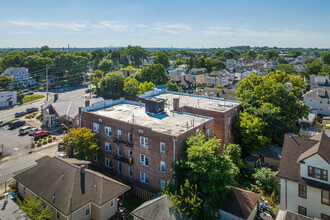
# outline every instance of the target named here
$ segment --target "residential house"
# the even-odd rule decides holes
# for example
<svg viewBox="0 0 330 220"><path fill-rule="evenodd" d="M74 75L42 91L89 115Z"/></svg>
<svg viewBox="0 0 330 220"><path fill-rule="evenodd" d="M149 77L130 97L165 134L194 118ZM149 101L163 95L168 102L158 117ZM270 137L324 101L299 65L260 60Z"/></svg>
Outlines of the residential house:
<svg viewBox="0 0 330 220"><path fill-rule="evenodd" d="M303 95L303 98L306 106L307 106L311 109L312 113L318 114L321 115L330 115L330 88L328 89L321 88L317 88L315 89L310 91Z"/></svg>
<svg viewBox="0 0 330 220"><path fill-rule="evenodd" d="M193 68L189 71L189 75L191 75L194 79L195 80L197 85L205 85L206 83L206 77L208 74L208 72L206 68Z"/></svg>
<svg viewBox="0 0 330 220"><path fill-rule="evenodd" d="M310 138L303 138L290 134L286 134L285 136L278 174L275 175L280 179L280 209L284 211L287 210L310 217L314 217L322 219L330 219L330 180L329 176L330 168L330 138L322 132Z"/></svg>
<svg viewBox="0 0 330 220"><path fill-rule="evenodd" d="M9 76L13 79L13 83L9 86L9 89L19 88L23 88L36 85L36 80L30 77L30 75L27 68L23 67L10 67L5 70L5 72L1 74L4 75Z"/></svg>
<svg viewBox="0 0 330 220"><path fill-rule="evenodd" d="M294 212L287 210L279 210L279 211L276 217L276 220L316 220L320 218L311 218Z"/></svg>
<svg viewBox="0 0 330 220"><path fill-rule="evenodd" d="M330 76L325 76L311 75L310 77L309 84L311 88L311 89L322 88L326 89L330 89Z"/></svg>
<svg viewBox="0 0 330 220"><path fill-rule="evenodd" d="M234 73L230 73L227 69L223 69L223 70L211 72L207 77L206 75L206 86L208 87L212 87L212 88L218 85L220 85L224 87L232 84L235 79L235 75Z"/></svg>
<svg viewBox="0 0 330 220"><path fill-rule="evenodd" d="M194 93L192 92L196 91L196 82L194 78L190 74L178 73L172 73L170 77L170 78L169 82L176 83L180 89L182 89L184 93Z"/></svg>
<svg viewBox="0 0 330 220"><path fill-rule="evenodd" d="M187 113L200 115L214 118L214 135L218 138L222 140L221 143L222 145L226 145L233 142L232 128L234 119L238 114L241 109L240 101L226 100L221 98L199 95L188 94L175 92L171 92L163 90L152 90L154 91L149 91L144 94L138 96L138 100L142 102L149 98L155 98L162 99L166 100L165 105L169 108L179 112L183 112Z"/></svg>
<svg viewBox="0 0 330 220"><path fill-rule="evenodd" d="M159 98L153 97L145 100L145 104L138 102L127 101L123 99L115 100L106 100L81 109L81 126L89 128L98 135L100 146L103 152L104 158L99 158L95 155L92 161L94 166L98 166L103 172L115 175L149 191L157 193L164 188L167 181L173 181L173 173L171 165L182 158L185 142L187 138L199 132L201 132L208 137L213 136L214 120L210 117L195 115L178 111L178 106L175 107L176 111L171 111L165 105L165 100Z"/></svg>
<svg viewBox="0 0 330 220"><path fill-rule="evenodd" d="M17 91L0 91L0 108L3 107L7 107L12 106L17 104Z"/></svg>
<svg viewBox="0 0 330 220"><path fill-rule="evenodd" d="M232 191L228 193L226 197L222 203L220 211L221 217L222 220L253 220L256 218L260 196L261 195L239 188L235 187L231 187Z"/></svg>
<svg viewBox="0 0 330 220"><path fill-rule="evenodd" d="M180 220L188 220L189 218L179 211L177 210L174 211L171 207L173 203L170 197L166 195L164 195L157 198L152 199L144 203L137 208L133 211L131 212L131 216L132 214L134 220L149 220L153 219Z"/></svg>
<svg viewBox="0 0 330 220"><path fill-rule="evenodd" d="M83 166L79 167L71 164L57 157L52 157L12 177L17 181L18 195L26 200L30 196L40 198L44 204L50 206L53 213L51 220L62 220L66 219L75 220L107 220L114 216L118 209L118 204L117 199L130 189L130 187L99 173L87 169Z"/></svg>
<svg viewBox="0 0 330 220"><path fill-rule="evenodd" d="M79 108L88 106L104 99L102 98L93 98L89 100L85 98L81 98L70 100L62 100L58 99L58 94L54 94L54 98L51 99L43 105L42 105L43 125L50 128L53 127L58 127L64 125L71 127L80 127L79 114Z"/></svg>
<svg viewBox="0 0 330 220"><path fill-rule="evenodd" d="M216 97L222 98L226 100L236 100L236 91L232 89L227 89L209 88L204 88L203 92L201 93L207 96Z"/></svg>
<svg viewBox="0 0 330 220"><path fill-rule="evenodd" d="M282 151L282 149L283 148L271 145L253 151L251 154L251 155L260 159L260 165L263 166L274 168L278 168L279 167Z"/></svg>

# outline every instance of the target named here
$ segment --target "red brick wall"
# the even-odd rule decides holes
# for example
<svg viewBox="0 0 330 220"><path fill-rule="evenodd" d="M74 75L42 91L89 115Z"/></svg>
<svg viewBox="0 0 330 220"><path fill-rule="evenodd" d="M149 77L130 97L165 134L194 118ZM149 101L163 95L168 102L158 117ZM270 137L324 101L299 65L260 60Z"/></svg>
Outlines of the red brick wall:
<svg viewBox="0 0 330 220"><path fill-rule="evenodd" d="M105 167L104 158L99 158L98 165L111 172L113 172L117 175L134 183L134 184L155 192L160 191L160 180L162 179L166 181L174 179L172 178L173 172L171 171L171 166L173 162L173 135L169 135L153 131L149 128L144 127L137 124L133 124L101 116L96 115L90 112L84 112L83 110L81 120L81 126L93 129L93 122L99 124L99 128L100 146L104 152L104 156L111 158L112 162L112 169ZM133 147L129 147L124 144L120 144L123 151L123 156L128 158L128 150L132 150L133 154L133 164L131 165L133 172L133 177L129 177L128 172L128 168L130 165L123 162L121 164L122 168L122 172L118 174L118 161L114 159L112 154L104 151L105 145L105 141L111 143L113 153L117 154L117 145L119 144L113 142L117 136L118 129L120 129L122 133L122 140L128 141L128 133L133 133ZM176 138L176 160L181 159L185 140L188 137L195 134L197 129L198 129L206 135L206 130L210 128L210 135L213 135L213 130L214 120L212 119L203 124L185 132ZM140 171L148 173L149 184L147 184L140 182ZM140 136L148 138L148 150L140 146ZM148 159L149 163L148 167L140 164L140 154L145 155ZM105 136L104 126L112 127L111 128L112 137ZM165 155L160 153L160 142L165 142ZM161 173L160 168L160 161L165 161L165 169L166 173ZM139 134L139 129L143 131L143 135ZM103 122L98 122L100 118Z"/></svg>

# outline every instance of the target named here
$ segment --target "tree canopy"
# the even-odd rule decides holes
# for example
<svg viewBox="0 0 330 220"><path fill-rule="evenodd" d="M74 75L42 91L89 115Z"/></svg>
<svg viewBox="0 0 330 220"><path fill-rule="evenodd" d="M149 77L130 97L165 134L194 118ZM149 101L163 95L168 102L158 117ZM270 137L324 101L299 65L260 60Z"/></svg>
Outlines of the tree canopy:
<svg viewBox="0 0 330 220"><path fill-rule="evenodd" d="M6 89L12 82L13 84L13 80L10 76L4 75L0 75L0 89Z"/></svg>
<svg viewBox="0 0 330 220"><path fill-rule="evenodd" d="M167 70L170 66L169 59L168 57L164 52L160 51L158 52L157 52L155 57L154 58L153 62L155 63L153 64L162 64Z"/></svg>
<svg viewBox="0 0 330 220"><path fill-rule="evenodd" d="M113 98L117 98L121 97L123 93L123 89L125 77L122 72L112 72L101 78L98 84L96 89L97 93L107 97Z"/></svg>
<svg viewBox="0 0 330 220"><path fill-rule="evenodd" d="M18 206L19 206L22 211L23 211L24 217L29 217L34 220L39 220L50 219L53 215L53 213L51 207L46 204L42 203L44 202L36 196L33 196L29 195L28 198L27 198L22 201L20 198L16 197Z"/></svg>
<svg viewBox="0 0 330 220"><path fill-rule="evenodd" d="M163 65L161 64L151 64L151 65L144 67L140 73L136 75L137 80L141 82L150 81L154 84L157 85L166 84L168 80L168 76L165 73L165 69Z"/></svg>

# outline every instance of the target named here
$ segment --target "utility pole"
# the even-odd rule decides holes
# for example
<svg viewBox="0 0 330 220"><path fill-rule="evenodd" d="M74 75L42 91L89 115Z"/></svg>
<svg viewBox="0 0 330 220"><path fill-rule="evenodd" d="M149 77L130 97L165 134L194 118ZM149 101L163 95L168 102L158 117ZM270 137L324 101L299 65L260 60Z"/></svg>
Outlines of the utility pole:
<svg viewBox="0 0 330 220"><path fill-rule="evenodd" d="M46 65L46 101L48 101L48 65Z"/></svg>

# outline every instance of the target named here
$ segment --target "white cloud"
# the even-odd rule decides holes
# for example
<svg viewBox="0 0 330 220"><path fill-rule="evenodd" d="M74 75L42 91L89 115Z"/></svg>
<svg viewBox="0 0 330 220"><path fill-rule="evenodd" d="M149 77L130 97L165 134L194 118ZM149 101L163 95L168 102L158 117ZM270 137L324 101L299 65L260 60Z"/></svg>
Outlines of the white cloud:
<svg viewBox="0 0 330 220"><path fill-rule="evenodd" d="M100 25L104 27L104 28L108 28L115 31L120 32L126 31L128 27L128 25L124 23L117 21L103 21L99 23L101 24Z"/></svg>
<svg viewBox="0 0 330 220"><path fill-rule="evenodd" d="M153 26L151 27L150 31L153 32L164 32L172 34L180 34L189 32L192 30L191 26L185 24L179 23L176 24L160 23L161 22L157 23Z"/></svg>
<svg viewBox="0 0 330 220"><path fill-rule="evenodd" d="M87 24L86 22L82 23L73 22L69 23L60 23L42 22L38 22L20 21L11 21L9 22L13 25L24 27L28 27L37 29L41 29L52 28L57 27L75 31L80 31L87 28Z"/></svg>

